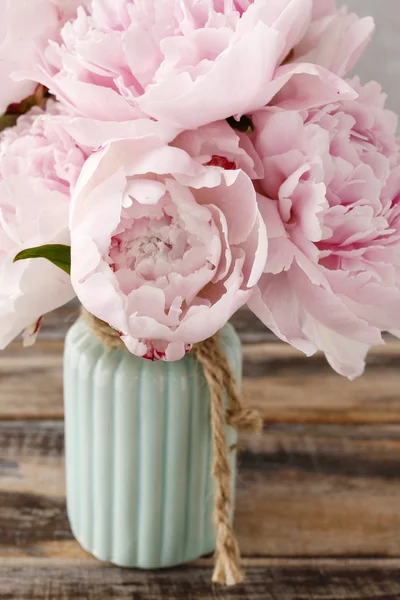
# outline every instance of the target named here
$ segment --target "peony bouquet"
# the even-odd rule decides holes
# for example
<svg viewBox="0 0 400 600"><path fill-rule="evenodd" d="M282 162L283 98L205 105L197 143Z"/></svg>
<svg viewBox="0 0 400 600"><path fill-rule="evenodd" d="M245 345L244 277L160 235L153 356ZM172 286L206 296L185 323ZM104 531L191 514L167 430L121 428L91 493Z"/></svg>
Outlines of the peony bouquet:
<svg viewBox="0 0 400 600"><path fill-rule="evenodd" d="M45 314L77 296L87 311L113 328L131 354L153 360L178 361L197 343L216 334L237 310L246 304L277 336L309 355L321 349L334 369L351 379L362 373L369 346L382 343L382 330L400 331L400 142L396 136L397 118L385 108L385 97L377 83L347 78L373 32L372 18L360 18L326 0L4 0L0 41L0 340L2 349L23 331L25 343L33 342Z"/></svg>

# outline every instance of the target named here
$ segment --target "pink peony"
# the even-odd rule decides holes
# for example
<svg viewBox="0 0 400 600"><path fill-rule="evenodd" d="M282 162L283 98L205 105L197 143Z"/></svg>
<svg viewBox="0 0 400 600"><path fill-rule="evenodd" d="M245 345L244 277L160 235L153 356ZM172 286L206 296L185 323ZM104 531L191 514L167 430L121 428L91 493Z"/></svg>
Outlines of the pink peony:
<svg viewBox="0 0 400 600"><path fill-rule="evenodd" d="M351 93L347 85L338 77L315 65L279 66L294 46L300 42L311 21L312 0L184 0L170 0L163 2L135 2L131 0L98 0L92 4L92 13L80 9L76 21L66 24L62 31L62 44L51 43L47 50L45 60L29 75L47 87L81 116L102 120L129 120L147 116L188 129L255 110L266 105L293 76L298 77L303 71L308 74L304 91L305 97L313 93L313 103L321 104Z"/></svg>
<svg viewBox="0 0 400 600"><path fill-rule="evenodd" d="M239 146L239 139L225 122L215 125L220 136L213 148L207 142L203 132L185 134L168 147L163 129L159 124L148 121L148 132L131 139L116 141L95 153L86 162L72 200L71 219L72 282L78 297L87 310L116 329L129 350L136 355L152 359L179 360L195 343L210 337L223 327L232 314L249 299L253 287L262 273L266 258L266 232L258 211L254 186L243 170L236 168L239 164L252 173L257 167ZM184 150L185 146L199 154L195 160Z"/></svg>
<svg viewBox="0 0 400 600"><path fill-rule="evenodd" d="M37 84L32 80L17 80L19 71L33 68L36 61L50 39L58 39L59 32L66 20L76 15L77 6L83 3L79 0L2 0L0 27L0 115L4 113L11 103L17 103L31 95L34 91Z"/></svg>
<svg viewBox="0 0 400 600"><path fill-rule="evenodd" d="M3 348L23 330L33 324L33 333L37 332L37 323L42 315L69 301L75 295L68 276L45 259L34 259L13 263L15 255L23 249L50 243L69 244L68 219L71 186L75 183L85 157L61 126L58 115L65 112L55 103L49 101L46 114L40 108L35 108L25 116L20 117L16 126L6 130L0 136L0 348Z"/></svg>
<svg viewBox="0 0 400 600"><path fill-rule="evenodd" d="M378 84L371 83L362 88L355 79L353 85L359 94L358 100L332 104L323 108L306 111L283 111L277 108L266 108L253 115L255 127L255 144L263 162L265 174L260 186L259 205L266 224L269 242L269 253L264 273L249 303L251 308L278 336L310 355L319 349L324 351L330 364L339 372L352 378L363 372L365 356L370 345L382 343L381 331L400 327L400 147L395 133L397 124L395 115L384 109L384 98Z"/></svg>
<svg viewBox="0 0 400 600"><path fill-rule="evenodd" d="M313 10L312 21L306 33L294 50L291 58L303 62L310 62L320 65L342 77L346 75L353 68L363 52L374 30L374 22L372 17L359 18L356 14L350 13L345 6L338 11L335 6L335 0L313 0Z"/></svg>

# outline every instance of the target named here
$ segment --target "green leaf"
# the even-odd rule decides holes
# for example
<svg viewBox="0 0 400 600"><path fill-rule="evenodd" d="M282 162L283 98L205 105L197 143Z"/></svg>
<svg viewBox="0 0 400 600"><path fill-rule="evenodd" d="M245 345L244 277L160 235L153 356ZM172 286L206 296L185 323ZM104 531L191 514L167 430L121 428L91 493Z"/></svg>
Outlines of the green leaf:
<svg viewBox="0 0 400 600"><path fill-rule="evenodd" d="M250 134L254 132L254 125L250 117L243 115L239 121L234 118L233 116L226 119L229 125L234 129L240 132Z"/></svg>
<svg viewBox="0 0 400 600"><path fill-rule="evenodd" d="M0 116L0 132L8 128L15 126L18 118L18 115L12 114L5 114L7 115Z"/></svg>
<svg viewBox="0 0 400 600"><path fill-rule="evenodd" d="M54 244L55 245L45 245L38 247L26 249L22 251L14 258L14 262L26 259L37 258L45 258L68 274L70 276L71 266L71 250L70 246Z"/></svg>

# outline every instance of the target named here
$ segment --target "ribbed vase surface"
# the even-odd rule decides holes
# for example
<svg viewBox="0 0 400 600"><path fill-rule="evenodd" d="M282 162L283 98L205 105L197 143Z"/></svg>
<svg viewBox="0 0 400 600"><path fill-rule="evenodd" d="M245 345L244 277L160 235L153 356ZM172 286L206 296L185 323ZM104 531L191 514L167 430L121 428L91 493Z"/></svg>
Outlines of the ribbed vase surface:
<svg viewBox="0 0 400 600"><path fill-rule="evenodd" d="M212 551L216 545L212 520L214 490L211 472L212 451L209 392L201 367L190 355L175 363L146 361L122 350L107 350L80 318L67 334L65 349L64 377L67 501L69 519L74 534L82 547L101 560L108 561L120 566L150 569L168 567L188 562ZM232 326L228 324L221 333L221 342L240 386L241 381L242 359L240 342ZM235 482L236 456L233 450L230 455L233 487ZM229 444L236 444L236 432L227 426L226 431Z"/></svg>

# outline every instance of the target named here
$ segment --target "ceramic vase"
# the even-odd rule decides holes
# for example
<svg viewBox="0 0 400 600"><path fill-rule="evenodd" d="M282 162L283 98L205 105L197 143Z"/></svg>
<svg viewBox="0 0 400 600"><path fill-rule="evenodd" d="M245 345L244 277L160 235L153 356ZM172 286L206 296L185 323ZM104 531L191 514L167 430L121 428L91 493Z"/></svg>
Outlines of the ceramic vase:
<svg viewBox="0 0 400 600"><path fill-rule="evenodd" d="M209 392L200 364L189 354L180 361L172 363L148 361L134 356L127 351L106 349L89 329L83 319L79 319L68 332L65 345L64 379L67 506L72 531L83 548L102 561L109 561L119 566L149 569L169 567L191 561L214 550L215 544L213 521L214 485L211 473L212 451ZM240 387L241 382L242 358L240 340L229 323L221 332L221 343ZM236 455L233 450L230 455L233 491L235 486ZM226 426L226 435L229 445L236 444L236 431Z"/></svg>

